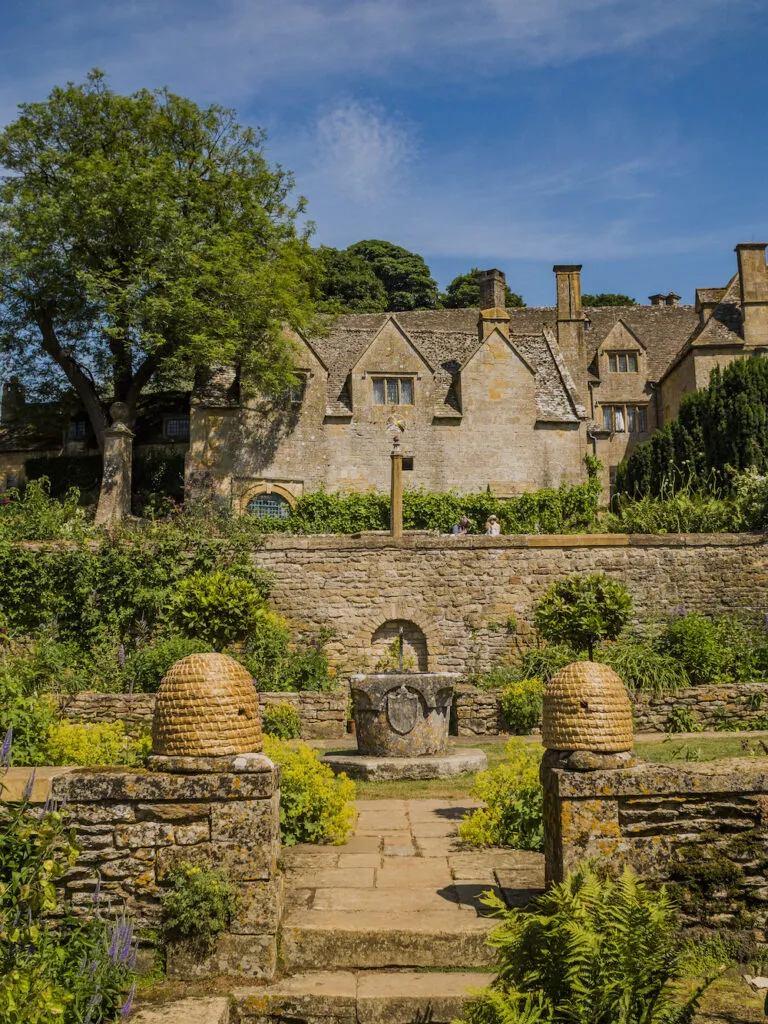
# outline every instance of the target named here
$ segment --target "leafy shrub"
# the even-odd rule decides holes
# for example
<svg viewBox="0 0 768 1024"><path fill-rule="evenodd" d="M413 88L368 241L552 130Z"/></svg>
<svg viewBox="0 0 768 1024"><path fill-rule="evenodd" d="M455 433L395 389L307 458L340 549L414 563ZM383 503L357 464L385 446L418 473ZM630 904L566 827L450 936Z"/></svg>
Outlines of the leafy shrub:
<svg viewBox="0 0 768 1024"><path fill-rule="evenodd" d="M558 672L567 665L585 658L585 653L576 651L566 643L552 643L530 648L524 653L520 668L523 678L528 677L540 678L546 683Z"/></svg>
<svg viewBox="0 0 768 1024"><path fill-rule="evenodd" d="M207 643L220 650L231 643L243 643L257 633L265 611L264 599L259 590L254 584L225 570L195 573L180 582L172 599L168 613L170 621L187 635Z"/></svg>
<svg viewBox="0 0 768 1024"><path fill-rule="evenodd" d="M238 909L239 896L237 887L222 870L188 862L180 862L168 875L173 887L162 894L161 899L164 912L164 934L171 940L189 940L201 954L209 953L215 945L216 938L227 929Z"/></svg>
<svg viewBox="0 0 768 1024"><path fill-rule="evenodd" d="M254 618L248 640L235 655L248 669L254 678L257 689L267 692L292 689L283 676L285 664L289 657L290 632L286 621L280 616L263 608Z"/></svg>
<svg viewBox="0 0 768 1024"><path fill-rule="evenodd" d="M301 729L298 711L292 704L285 702L274 704L269 704L263 707L262 714L262 728L265 734L280 740L289 740L299 738Z"/></svg>
<svg viewBox="0 0 768 1024"><path fill-rule="evenodd" d="M530 734L533 728L540 724L543 708L544 685L540 679L530 678L515 682L509 683L502 691L499 698L503 717L513 731L519 735L525 735Z"/></svg>
<svg viewBox="0 0 768 1024"><path fill-rule="evenodd" d="M65 719L50 726L46 742L46 763L53 765L78 765L86 767L104 765L139 765L151 745L147 738L134 740L126 734L123 722L119 720L109 723L73 723Z"/></svg>
<svg viewBox="0 0 768 1024"><path fill-rule="evenodd" d="M21 682L5 667L0 669L0 735L5 736L10 728L14 740L12 753L14 765L33 765L44 764L47 758L47 738L49 730L55 719L54 705L49 697L26 693Z"/></svg>
<svg viewBox="0 0 768 1024"><path fill-rule="evenodd" d="M578 574L552 584L534 606L534 622L543 639L556 643L564 642L580 651L586 649L591 661L595 644L605 639L615 639L629 621L632 611L632 599L624 585L601 574L582 576Z"/></svg>
<svg viewBox="0 0 768 1024"><path fill-rule="evenodd" d="M354 824L354 808L351 802L355 796L355 785L345 774L335 775L329 766L321 762L319 752L300 742L295 748L265 735L263 748L267 756L282 766L280 815L281 837L283 845L289 846L304 842L322 844L343 844L348 837Z"/></svg>
<svg viewBox="0 0 768 1024"><path fill-rule="evenodd" d="M627 869L618 879L604 878L586 865L549 890L524 910L507 910L499 898L488 899L504 921L489 937L498 954L499 974L487 990L468 1005L464 1019L471 1024L527 1024L556 1021L560 1024L684 1024L691 1021L704 989L714 980L712 975L687 996L676 983L685 973L685 949L677 934L677 907L665 887L647 886Z"/></svg>
<svg viewBox="0 0 768 1024"><path fill-rule="evenodd" d="M673 709L668 716L665 728L665 732L670 733L689 733L701 731L702 727L693 712L688 707L679 707Z"/></svg>
<svg viewBox="0 0 768 1024"><path fill-rule="evenodd" d="M608 665L618 674L631 693L648 693L658 696L675 692L690 685L690 680L683 664L669 654L658 651L648 642L629 637L620 637L616 642L604 644L595 651L595 660Z"/></svg>
<svg viewBox="0 0 768 1024"><path fill-rule="evenodd" d="M458 834L463 841L474 846L504 846L528 850L541 850L543 846L543 797L539 776L539 768L543 750L540 746L513 739L506 746L507 760L495 768L478 774L471 795L486 805L474 811L459 825Z"/></svg>
<svg viewBox="0 0 768 1024"><path fill-rule="evenodd" d="M161 681L171 667L179 660L191 654L211 652L210 644L196 638L186 637L180 634L169 634L158 638L146 644L141 644L129 655L126 667L126 675L133 682L135 692L156 692Z"/></svg>
<svg viewBox="0 0 768 1024"><path fill-rule="evenodd" d="M52 929L47 919L58 910L56 882L75 863L79 850L61 812L46 807L42 815L24 799L14 805L0 799L0 1019L6 1024L105 1024L129 1009L133 994L124 997L132 977L136 951L132 928L123 916L110 927L99 918L95 902L92 916L80 921L66 911Z"/></svg>
<svg viewBox="0 0 768 1024"><path fill-rule="evenodd" d="M326 692L336 689L338 684L334 669L330 668L324 649L318 645L289 651L280 668L280 689L293 692L312 691Z"/></svg>
<svg viewBox="0 0 768 1024"><path fill-rule="evenodd" d="M732 616L709 618L699 613L670 617L656 643L657 650L675 659L684 667L693 685L749 680L765 671L766 638L765 631L743 622Z"/></svg>
<svg viewBox="0 0 768 1024"><path fill-rule="evenodd" d="M606 532L659 534L682 533L707 533L736 532L747 528L739 503L730 498L704 494L692 494L685 491L677 491L654 497L648 494L632 498L618 496L614 499L613 511L603 517L602 526Z"/></svg>
<svg viewBox="0 0 768 1024"><path fill-rule="evenodd" d="M85 535L87 520L85 512L79 507L79 492L73 488L68 490L63 500L59 501L50 497L50 482L45 478L28 483L24 490L11 488L5 492L0 500L0 539L15 541L22 540L79 539Z"/></svg>

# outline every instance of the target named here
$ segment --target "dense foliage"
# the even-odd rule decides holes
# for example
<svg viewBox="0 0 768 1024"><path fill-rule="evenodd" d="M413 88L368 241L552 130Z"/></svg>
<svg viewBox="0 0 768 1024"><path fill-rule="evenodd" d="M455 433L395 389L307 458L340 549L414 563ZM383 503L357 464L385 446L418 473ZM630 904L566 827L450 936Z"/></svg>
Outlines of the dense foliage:
<svg viewBox="0 0 768 1024"><path fill-rule="evenodd" d="M513 739L506 746L507 759L500 765L477 775L471 796L483 802L483 806L474 811L459 825L458 834L463 841L474 846L504 846L528 850L541 850L543 846L543 797L539 776L539 768L543 750L540 746Z"/></svg>
<svg viewBox="0 0 768 1024"><path fill-rule="evenodd" d="M768 668L768 634L764 628L731 616L711 618L697 612L686 614L672 615L655 642L656 649L681 665L693 685L747 681L764 676Z"/></svg>
<svg viewBox="0 0 768 1024"><path fill-rule="evenodd" d="M370 262L354 252L322 246L317 250L320 263L319 290L322 297L326 302L337 304L343 313L374 313L388 310L388 293Z"/></svg>
<svg viewBox="0 0 768 1024"><path fill-rule="evenodd" d="M392 311L438 308L440 304L437 284L432 277L428 266L422 257L390 242L381 240L363 240L349 246L345 252L364 261L383 285L386 295L386 309Z"/></svg>
<svg viewBox="0 0 768 1024"><path fill-rule="evenodd" d="M614 306L622 306L637 305L636 300L622 293L604 293L592 294L586 293L581 296L582 305L587 307Z"/></svg>
<svg viewBox="0 0 768 1024"><path fill-rule="evenodd" d="M688 996L677 983L686 973L686 951L677 933L678 917L675 903L665 888L647 885L627 870L617 879L602 876L585 864L523 910L507 910L500 899L488 899L504 920L489 938L496 950L499 972L487 991L470 1003L464 1017L471 1024L664 1024L690 1024L702 993L714 978L708 978Z"/></svg>
<svg viewBox="0 0 768 1024"><path fill-rule="evenodd" d="M533 677L507 683L501 691L499 698L503 718L512 732L519 735L529 735L533 728L540 724L543 708L544 683L540 679Z"/></svg>
<svg viewBox="0 0 768 1024"><path fill-rule="evenodd" d="M129 1009L133 995L125 996L133 974L136 950L132 927L123 916L110 926L101 917L98 910L98 887L94 896L93 913L77 919L65 908L52 927L49 917L59 910L55 882L76 862L79 849L61 811L47 805L41 817L38 808L33 809L26 798L14 805L0 799L0 1020L8 1024L107 1024Z"/></svg>
<svg viewBox="0 0 768 1024"><path fill-rule="evenodd" d="M299 738L301 731L299 713L292 703L285 702L270 704L262 707L262 728L264 733L276 739L285 741Z"/></svg>
<svg viewBox="0 0 768 1024"><path fill-rule="evenodd" d="M443 308L475 308L480 306L479 268L472 268L468 273L456 276L449 284L441 297ZM524 307L525 303L520 295L513 293L509 287L505 284L505 299L504 304L506 308Z"/></svg>
<svg viewBox="0 0 768 1024"><path fill-rule="evenodd" d="M534 623L541 636L548 641L567 644L579 651L586 649L591 661L595 645L601 641L616 639L629 621L632 611L631 596L623 584L602 574L582 576L578 574L552 584L534 606Z"/></svg>
<svg viewBox="0 0 768 1024"><path fill-rule="evenodd" d="M647 441L635 448L628 460L618 467L616 487L618 493L636 496L649 495L658 496L685 486L695 492L730 492L732 474L752 468L760 472L768 470L768 362L760 356L734 361L723 369L713 368L708 387L683 397L677 418L666 424Z"/></svg>
<svg viewBox="0 0 768 1024"><path fill-rule="evenodd" d="M503 534L581 532L593 528L597 520L600 485L595 479L583 484L541 490L510 498L499 498L487 492L463 495L450 492L437 493L420 490L406 491L403 496L403 523L406 530L434 530L447 534L463 514L473 519L475 533L481 533L490 514L497 515ZM389 496L378 492L344 493L319 491L301 496L287 519L262 519L258 521L264 530L310 534L327 533L345 534L389 529Z"/></svg>
<svg viewBox="0 0 768 1024"><path fill-rule="evenodd" d="M328 765L321 762L320 753L302 742L292 746L266 735L264 739L264 753L281 766L281 791L280 814L281 841L286 847L300 843L341 844L345 842L353 828L355 813L352 802L355 796L355 784L343 774L336 776Z"/></svg>
<svg viewBox="0 0 768 1024"><path fill-rule="evenodd" d="M163 930L166 938L172 941L186 940L199 954L204 955L213 949L217 937L227 929L237 911L240 901L238 888L222 870L205 865L182 861L170 871L168 877L171 887L162 894L161 899L164 913Z"/></svg>
<svg viewBox="0 0 768 1024"><path fill-rule="evenodd" d="M45 743L45 751L43 763L51 765L76 765L80 766L141 765L151 749L151 738L147 735L134 739L126 733L124 723L119 720L112 722L78 723L64 719L51 725Z"/></svg>

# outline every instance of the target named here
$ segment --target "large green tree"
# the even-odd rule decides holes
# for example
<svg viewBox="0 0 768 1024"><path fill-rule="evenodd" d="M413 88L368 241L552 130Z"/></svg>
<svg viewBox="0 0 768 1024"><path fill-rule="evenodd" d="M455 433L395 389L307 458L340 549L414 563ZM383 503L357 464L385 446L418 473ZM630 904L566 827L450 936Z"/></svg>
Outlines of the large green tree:
<svg viewBox="0 0 768 1024"><path fill-rule="evenodd" d="M590 307L619 306L625 306L638 305L635 299L621 293L601 293L594 295L586 293L582 295L582 305Z"/></svg>
<svg viewBox="0 0 768 1024"><path fill-rule="evenodd" d="M388 298L387 291L369 263L361 257L347 250L339 250L331 247L321 246L317 253L320 261L319 280L319 288L322 298L329 303L335 303L344 313L367 312L380 312L388 309Z"/></svg>
<svg viewBox="0 0 768 1024"><path fill-rule="evenodd" d="M438 286L432 277L428 266L422 257L390 242L379 240L363 240L349 246L346 252L364 260L371 268L384 287L387 298L387 309L393 311L440 308Z"/></svg>
<svg viewBox="0 0 768 1024"><path fill-rule="evenodd" d="M447 308L474 308L479 306L480 299L479 284L479 276L480 272L478 268L472 268L468 273L456 276L450 283L441 298L443 306ZM505 284L505 304L506 308L517 307L524 307L525 303L520 295L512 292L509 287Z"/></svg>
<svg viewBox="0 0 768 1024"><path fill-rule="evenodd" d="M108 88L103 73L94 70L83 84L55 88L45 102L21 105L19 115L0 135L0 162L7 171L0 188L0 352L31 362L44 355L67 379L86 409L101 447L109 424L104 401L120 401L122 418L132 427L139 395L160 375L235 360L243 365L243 377L275 390L291 381L291 348L283 329L306 327L313 316L310 284L317 258L295 224L303 202L291 203L292 177L282 169L270 167L263 154L263 133L239 126L233 112L215 105L205 109L166 90L120 95Z"/></svg>

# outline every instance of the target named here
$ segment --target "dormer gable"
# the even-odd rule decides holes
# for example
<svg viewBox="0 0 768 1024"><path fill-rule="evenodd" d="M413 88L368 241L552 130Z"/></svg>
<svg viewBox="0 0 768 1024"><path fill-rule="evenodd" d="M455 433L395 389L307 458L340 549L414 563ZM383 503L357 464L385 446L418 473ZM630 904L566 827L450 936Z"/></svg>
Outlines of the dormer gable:
<svg viewBox="0 0 768 1024"><path fill-rule="evenodd" d="M531 374L535 376L535 369L528 361L519 349L514 343L514 336L510 336L501 328L497 327L488 333L466 359L458 371L460 376L467 370L474 361L479 360L484 362L490 367L495 359L503 358L506 349L510 350Z"/></svg>
<svg viewBox="0 0 768 1024"><path fill-rule="evenodd" d="M426 370L431 374L435 371L429 361L412 340L393 314L386 319L350 370L353 377L364 373L377 372L422 372Z"/></svg>
<svg viewBox="0 0 768 1024"><path fill-rule="evenodd" d="M600 379L604 380L611 374L638 374L647 377L647 347L643 342L623 320L619 319L604 338L597 351L597 372Z"/></svg>

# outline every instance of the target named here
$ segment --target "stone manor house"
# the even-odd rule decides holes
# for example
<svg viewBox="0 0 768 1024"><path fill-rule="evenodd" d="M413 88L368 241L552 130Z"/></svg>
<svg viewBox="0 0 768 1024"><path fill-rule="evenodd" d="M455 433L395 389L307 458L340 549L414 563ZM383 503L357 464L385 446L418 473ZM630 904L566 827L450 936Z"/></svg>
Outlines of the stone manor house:
<svg viewBox="0 0 768 1024"><path fill-rule="evenodd" d="M768 348L768 274L765 242L737 245L737 272L725 287L697 289L695 306L680 305L676 293L651 295L648 306L581 307L580 265L555 266L556 306L504 309L504 273L494 269L482 273L480 309L437 310L343 316L322 337L295 337L299 385L286 394L245 396L234 367L219 369L187 396L176 396L165 414L154 409L154 432L144 443L186 445L186 491L191 496L210 491L237 511L285 514L300 495L317 490L388 490L393 431L402 431L407 486L468 492L489 489L500 496L585 480L585 454L597 454L604 466L604 487L608 487L617 464L641 441L677 413L682 396L706 385L713 367ZM22 430L26 406L6 384L0 431L0 476L21 475L24 456L72 450L73 418L63 437L46 439L28 425ZM79 450L88 451L88 426L77 426Z"/></svg>

